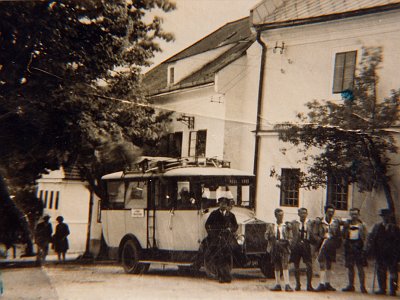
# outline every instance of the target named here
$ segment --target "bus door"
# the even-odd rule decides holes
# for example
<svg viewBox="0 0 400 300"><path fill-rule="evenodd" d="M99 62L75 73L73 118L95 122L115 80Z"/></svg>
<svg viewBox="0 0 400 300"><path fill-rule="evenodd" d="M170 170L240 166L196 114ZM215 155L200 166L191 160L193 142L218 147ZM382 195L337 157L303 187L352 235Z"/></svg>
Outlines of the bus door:
<svg viewBox="0 0 400 300"><path fill-rule="evenodd" d="M109 247L116 248L118 247L121 240L125 234L125 229L124 214L125 214L124 205L125 183L121 180L116 180L114 181L107 181L107 192L108 196L105 202L102 203L102 209L101 213L102 221L102 227L103 233L106 243Z"/></svg>
<svg viewBox="0 0 400 300"><path fill-rule="evenodd" d="M125 229L126 233L132 234L136 237L140 244L142 248L147 248L147 234L146 230L147 226L147 201L149 193L149 187L147 178L139 178L131 181L127 181L125 184L126 188L124 205L125 211Z"/></svg>
<svg viewBox="0 0 400 300"><path fill-rule="evenodd" d="M148 197L149 205L149 213L148 224L149 237L150 241L154 232L155 245L158 249L163 250L174 250L173 246L173 238L172 234L171 225L173 213L173 208L171 199L168 193L168 186L162 179L158 178L154 178L151 180L150 191L150 196ZM154 230L152 227L154 223ZM153 212L153 216L151 215Z"/></svg>
<svg viewBox="0 0 400 300"><path fill-rule="evenodd" d="M198 208L200 199L195 199L197 198L192 186L189 181L183 180L179 180L172 183L175 185L176 195L174 195L175 201L173 213L170 226L172 233L174 245L174 250L179 251L198 251L200 244L200 225L200 212Z"/></svg>

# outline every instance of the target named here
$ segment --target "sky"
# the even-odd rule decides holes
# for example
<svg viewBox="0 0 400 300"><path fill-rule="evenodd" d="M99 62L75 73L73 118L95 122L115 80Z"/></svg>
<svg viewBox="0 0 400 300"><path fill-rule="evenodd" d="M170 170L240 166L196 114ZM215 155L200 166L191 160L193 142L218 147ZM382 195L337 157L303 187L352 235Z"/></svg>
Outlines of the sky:
<svg viewBox="0 0 400 300"><path fill-rule="evenodd" d="M165 14L161 14L156 11L152 13L162 16L164 20L163 27L166 31L172 32L175 36L175 41L168 43L160 43L163 50L163 53L156 53L156 57L153 60L154 64L150 68L150 69L165 60L199 40L217 29L227 23L244 17L249 16L250 10L262 0L171 0L171 2L175 2L177 6L177 10Z"/></svg>

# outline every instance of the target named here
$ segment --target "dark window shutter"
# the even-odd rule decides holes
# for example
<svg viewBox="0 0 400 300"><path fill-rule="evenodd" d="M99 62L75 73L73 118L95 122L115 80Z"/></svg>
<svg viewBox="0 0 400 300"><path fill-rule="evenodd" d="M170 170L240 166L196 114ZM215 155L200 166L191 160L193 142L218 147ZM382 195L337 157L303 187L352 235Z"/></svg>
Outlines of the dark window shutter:
<svg viewBox="0 0 400 300"><path fill-rule="evenodd" d="M343 85L342 90L350 89L350 91L353 87L355 70L356 66L356 51L346 52L344 71Z"/></svg>
<svg viewBox="0 0 400 300"><path fill-rule="evenodd" d="M175 79L174 78L174 67L171 67L169 70L170 75L169 80L169 84L174 84Z"/></svg>
<svg viewBox="0 0 400 300"><path fill-rule="evenodd" d="M333 93L340 93L342 90L342 86L344 71L345 57L345 53L338 53L336 54L335 63L334 76L333 89Z"/></svg>
<svg viewBox="0 0 400 300"><path fill-rule="evenodd" d="M189 148L188 155L189 157L193 157L196 156L196 147L197 135L197 131L191 131L189 135Z"/></svg>
<svg viewBox="0 0 400 300"><path fill-rule="evenodd" d="M333 84L333 93L340 93L348 89L352 89L353 87L355 70L356 66L356 59L357 51L351 51L347 52L337 53L335 59L334 77Z"/></svg>
<svg viewBox="0 0 400 300"><path fill-rule="evenodd" d="M205 157L206 153L206 147L207 131L205 130L201 130L197 132L196 151L196 156L199 157Z"/></svg>

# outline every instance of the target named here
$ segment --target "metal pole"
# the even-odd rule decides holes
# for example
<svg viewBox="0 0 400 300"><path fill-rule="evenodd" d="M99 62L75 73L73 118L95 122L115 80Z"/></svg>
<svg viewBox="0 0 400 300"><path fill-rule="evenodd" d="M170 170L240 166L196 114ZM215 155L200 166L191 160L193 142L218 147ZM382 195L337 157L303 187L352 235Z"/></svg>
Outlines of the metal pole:
<svg viewBox="0 0 400 300"><path fill-rule="evenodd" d="M377 264L375 259L374 272L373 276L372 289L372 293L376 292L375 291L375 283L377 272Z"/></svg>

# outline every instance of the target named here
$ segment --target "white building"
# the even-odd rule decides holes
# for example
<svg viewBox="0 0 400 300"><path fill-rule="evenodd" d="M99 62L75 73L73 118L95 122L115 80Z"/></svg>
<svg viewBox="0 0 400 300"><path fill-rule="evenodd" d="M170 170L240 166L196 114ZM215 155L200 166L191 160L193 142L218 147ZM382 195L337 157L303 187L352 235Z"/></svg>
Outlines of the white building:
<svg viewBox="0 0 400 300"><path fill-rule="evenodd" d="M334 198L338 217L348 217L348 208L359 207L363 218L370 225L378 220L377 211L387 205L382 191L360 194L354 186L342 189L341 193L328 193L326 189L311 191L295 188L292 181L279 182L269 175L273 169L285 178L305 167L298 164L299 155L294 147L279 141L273 125L294 120L296 112L306 112L305 103L313 99L342 101L340 90L333 91L335 70L340 58L349 57L343 63L346 68L352 71L360 60L362 47L382 47L384 57L380 74L379 97L387 96L391 89L400 88L400 78L397 74L400 55L400 1L386 0L344 0L340 1L300 0L263 0L250 13L250 17L228 23L204 38L155 67L146 74L143 81L149 101L157 108L173 112L169 129L169 139L165 146L169 155L176 157L215 157L230 161L233 168L257 172L257 216L267 221L274 221L273 210L278 207L285 209L287 221L295 218L299 207L307 207L311 218L323 215L323 206ZM90 194L84 183L62 171L53 171L38 181L39 193L45 204L45 213L51 214L53 223L58 215L63 215L71 230L70 241L71 251L83 252L85 248ZM91 233L91 249L98 249L101 236L101 225L98 221L98 201L94 199ZM390 169L392 192L399 212L400 176L399 167ZM280 152L281 147L290 148L285 156ZM400 163L400 159L396 155L392 163ZM282 189L291 192L282 194ZM336 76L340 82L343 77Z"/></svg>
<svg viewBox="0 0 400 300"><path fill-rule="evenodd" d="M349 207L360 207L363 218L370 224L378 220L377 213L379 209L387 207L383 191L359 194L356 187L350 186L346 189L332 193L322 188L316 191L308 191L296 188L290 177L300 169L305 170L304 166L297 163L299 155L292 145L280 142L276 133L273 129L274 125L287 121L295 121L295 113L307 111L305 103L314 99L342 101L340 92L344 89L346 76L353 76L357 65L361 57L363 47L383 47L383 62L380 71L380 81L378 94L381 99L389 95L391 89L399 89L400 83L398 73L400 53L400 1L380 0L355 0L333 1L305 0L264 0L251 11L251 22L266 46L266 62L264 68L264 77L260 130L258 134L260 140L259 159L257 174L257 191L258 215L265 219L273 221L273 208L282 207L286 212L286 218L290 220L296 217L298 207L307 207L312 218L323 214L323 206L329 201L337 206L337 216L347 217ZM393 167L390 171L392 192L398 212L400 208L399 202L400 176L399 167ZM272 169L283 176L284 180L279 189L277 179L269 176ZM337 68L344 67L348 72L343 76L335 73L335 63ZM285 147L290 149L284 156L279 149ZM393 157L393 163L399 163L399 157ZM289 193L281 193L284 188Z"/></svg>
<svg viewBox="0 0 400 300"><path fill-rule="evenodd" d="M70 235L68 236L69 244L69 248L68 252L73 253L84 253L86 246L90 199L90 193L86 182L82 181L77 169L73 168L64 169L62 168L59 170L52 171L48 174L44 174L41 179L37 180L38 198L42 200L44 207L44 213L51 216L50 222L52 223L54 233L57 222L56 221L57 216L63 216L65 223L69 225ZM91 253L95 254L99 251L101 236L101 224L99 219L98 210L99 199L94 196L93 203L92 217L90 239L90 249Z"/></svg>
<svg viewBox="0 0 400 300"><path fill-rule="evenodd" d="M165 61L148 72L143 80L149 101L156 107L169 111L174 111L170 128L168 154L175 157L215 157L230 161L232 167L253 172L254 142L254 133L256 121L256 111L258 87L260 47L255 43L255 37L250 30L249 18L244 18L227 24Z"/></svg>
<svg viewBox="0 0 400 300"><path fill-rule="evenodd" d="M149 71L144 79L148 97L154 106L173 112L167 149L169 155L176 157L214 157L231 161L231 167L249 171L253 171L254 143L254 133L256 121L256 108L258 88L259 64L259 49L251 32L249 18L245 18L227 24ZM90 199L90 194L86 184L73 169L65 171L61 169L42 176L38 181L38 196L44 203L44 213L50 214L54 229L56 224L55 218L59 215L63 216L71 231L69 238L71 252L83 253L85 250ZM101 239L101 226L98 207L98 199L94 199L92 212L90 248L94 254L98 252Z"/></svg>

